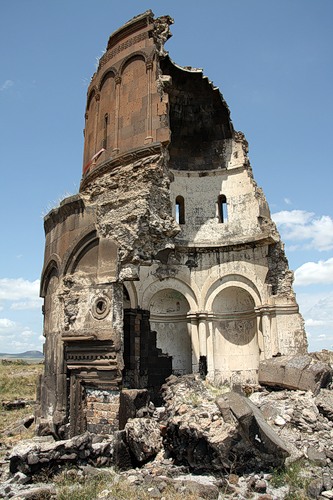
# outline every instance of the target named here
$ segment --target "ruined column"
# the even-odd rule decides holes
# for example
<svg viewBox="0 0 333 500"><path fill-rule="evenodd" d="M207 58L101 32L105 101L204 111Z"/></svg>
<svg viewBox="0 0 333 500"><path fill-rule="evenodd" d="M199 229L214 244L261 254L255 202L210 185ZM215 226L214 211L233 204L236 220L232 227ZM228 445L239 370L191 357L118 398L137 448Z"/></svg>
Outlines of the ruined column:
<svg viewBox="0 0 333 500"><path fill-rule="evenodd" d="M147 89L148 87L147 94L147 136L145 139L145 144L153 142L152 131L152 97L151 93L152 89L152 78L153 62L151 61L147 61L146 65L147 77Z"/></svg>
<svg viewBox="0 0 333 500"><path fill-rule="evenodd" d="M270 318L270 309L268 306L264 306L261 308L262 326L263 342L264 346L265 358L271 358L273 353L272 350L272 340L270 335L271 331Z"/></svg>
<svg viewBox="0 0 333 500"><path fill-rule="evenodd" d="M116 89L116 93L115 114L115 127L114 131L115 135L115 142L113 150L113 153L117 154L119 151L119 112L120 98L120 94L121 76L117 75L115 79Z"/></svg>
<svg viewBox="0 0 333 500"><path fill-rule="evenodd" d="M214 355L214 331L213 322L212 318L209 318L207 322L208 329L207 346L207 365L208 373L207 375L209 379L213 381L214 379L215 372Z"/></svg>
<svg viewBox="0 0 333 500"><path fill-rule="evenodd" d="M188 313L186 317L190 320L188 323L188 328L189 334L191 338L192 354L192 372L196 374L199 370L199 361L200 353L199 340L198 323L197 318L195 313Z"/></svg>

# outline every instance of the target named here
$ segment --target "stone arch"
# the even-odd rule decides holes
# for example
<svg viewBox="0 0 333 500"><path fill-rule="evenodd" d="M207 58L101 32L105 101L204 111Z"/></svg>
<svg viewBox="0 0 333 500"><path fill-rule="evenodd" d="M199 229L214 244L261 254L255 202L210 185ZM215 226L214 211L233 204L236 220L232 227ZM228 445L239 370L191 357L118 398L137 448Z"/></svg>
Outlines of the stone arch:
<svg viewBox="0 0 333 500"><path fill-rule="evenodd" d="M156 346L165 354L172 357L172 373L179 375L186 374L192 372L192 355L191 340L189 334L187 322L187 317L190 307L189 303L183 294L173 288L165 287L158 291L151 297L149 306L151 331L156 332Z"/></svg>
<svg viewBox="0 0 333 500"><path fill-rule="evenodd" d="M150 302L153 295L159 291L164 289L169 288L173 289L183 294L190 306L190 311L197 311L198 309L199 299L195 293L194 289L190 287L187 283L176 278L169 278L166 280L156 280L150 283L143 292L142 297L142 309L149 309Z"/></svg>
<svg viewBox="0 0 333 500"><path fill-rule="evenodd" d="M212 310L212 304L215 298L221 290L231 286L236 286L244 289L250 294L254 301L256 307L260 305L262 301L261 296L257 287L250 279L242 275L236 274L229 274L217 280L210 280L206 282L204 286L202 291L203 297L203 308L208 311Z"/></svg>
<svg viewBox="0 0 333 500"><path fill-rule="evenodd" d="M98 245L99 239L98 239L96 230L90 228L85 231L79 238L75 240L71 247L67 252L64 257L63 270L64 275L68 274L72 274L76 269L79 262L86 253L94 247Z"/></svg>
<svg viewBox="0 0 333 500"><path fill-rule="evenodd" d="M85 125L84 134L85 138L84 145L84 159L83 163L84 167L86 166L96 152L95 150L96 132L96 116L98 113L98 104L96 100L98 94L98 90L95 86L90 92L87 99L87 103L85 117Z"/></svg>
<svg viewBox="0 0 333 500"><path fill-rule="evenodd" d="M60 257L56 254L52 254L50 257L48 262L43 271L41 279L40 291L40 295L41 297L45 297L51 276L51 275L55 275L59 278L60 273L61 263Z"/></svg>
<svg viewBox="0 0 333 500"><path fill-rule="evenodd" d="M104 72L101 77L98 86L98 90L101 91L104 84L107 78L111 77L116 78L117 74L117 72L115 68L111 67Z"/></svg>
<svg viewBox="0 0 333 500"><path fill-rule="evenodd" d="M121 82L119 88L119 113L118 117L119 121L119 146L120 151L125 151L144 145L144 140L147 135L148 117L148 109L147 92L148 78L146 66L146 60L143 54L135 53L125 60L120 68Z"/></svg>
<svg viewBox="0 0 333 500"><path fill-rule="evenodd" d="M52 258L46 268L41 283L41 295L44 299L44 304L43 308L44 316L44 329L43 327L44 336L47 338L49 333L55 333L58 328L58 324L59 320L57 295L59 283L59 257L53 254Z"/></svg>
<svg viewBox="0 0 333 500"><path fill-rule="evenodd" d="M147 62L147 58L146 54L142 51L136 51L129 56L123 60L120 66L118 74L121 76L128 65L132 63L133 61L137 60L141 60L146 63Z"/></svg>
<svg viewBox="0 0 333 500"><path fill-rule="evenodd" d="M138 306L138 301L137 292L133 283L134 282L127 281L129 282L124 282L124 288L125 288L127 292L129 297L130 307L132 309L136 309Z"/></svg>
<svg viewBox="0 0 333 500"><path fill-rule="evenodd" d="M115 99L116 89L115 76L114 71L110 70L106 71L102 77L99 84L100 96L97 123L96 147L97 151L102 149L107 150L115 147L116 127L116 97Z"/></svg>
<svg viewBox="0 0 333 500"><path fill-rule="evenodd" d="M230 281L215 290L215 293L211 295L212 326L213 334L213 350L215 374L215 380L219 383L227 383L232 385L246 383L258 383L259 350L258 331L255 309L255 302L252 289L239 282Z"/></svg>
<svg viewBox="0 0 333 500"><path fill-rule="evenodd" d="M92 100L96 93L96 89L94 87L90 92L87 98L87 103L86 108L87 112L89 110L90 104Z"/></svg>

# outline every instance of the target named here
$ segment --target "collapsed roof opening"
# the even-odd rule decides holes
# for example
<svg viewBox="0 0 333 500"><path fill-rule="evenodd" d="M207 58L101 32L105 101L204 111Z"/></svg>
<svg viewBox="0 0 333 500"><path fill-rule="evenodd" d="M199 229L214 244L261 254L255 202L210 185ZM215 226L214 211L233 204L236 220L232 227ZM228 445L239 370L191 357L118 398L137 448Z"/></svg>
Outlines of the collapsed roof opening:
<svg viewBox="0 0 333 500"><path fill-rule="evenodd" d="M163 74L172 76L172 84L166 88L169 95L170 108L169 112L171 133L172 133L171 142L169 149L170 155L170 167L178 170L208 170L226 167L225 140L232 138L233 128L228 107L218 89L214 87L207 77L204 77L201 70L193 70L176 66L167 55L160 63Z"/></svg>

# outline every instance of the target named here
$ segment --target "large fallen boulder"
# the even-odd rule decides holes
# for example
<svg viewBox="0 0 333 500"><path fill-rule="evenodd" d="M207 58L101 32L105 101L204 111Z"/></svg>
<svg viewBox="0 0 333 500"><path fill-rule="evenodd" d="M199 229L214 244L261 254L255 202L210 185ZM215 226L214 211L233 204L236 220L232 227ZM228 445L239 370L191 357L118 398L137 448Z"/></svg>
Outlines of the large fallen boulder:
<svg viewBox="0 0 333 500"><path fill-rule="evenodd" d="M123 389L120 393L119 421L119 428L120 430L124 429L126 424L129 419L137 418L138 413L144 414L144 409L147 409L146 413L148 414L148 407L150 400L149 393L147 389Z"/></svg>
<svg viewBox="0 0 333 500"><path fill-rule="evenodd" d="M313 394L318 394L320 388L325 387L331 382L333 370L329 365L321 361L315 359L306 353L305 355L294 355L274 357L260 362L259 369L259 382L261 385L296 390L312 391Z"/></svg>
<svg viewBox="0 0 333 500"><path fill-rule="evenodd" d="M225 410L226 402L229 407L231 412L238 422L247 442L252 446L255 456L258 452L265 463L273 463L277 462L282 463L289 454L289 452L286 444L266 421L260 410L247 398L235 392L229 392L216 399L217 407L221 408L221 414Z"/></svg>
<svg viewBox="0 0 333 500"><path fill-rule="evenodd" d="M178 378L171 376L163 387L163 393L166 401L164 447L177 464L186 465L197 472L202 471L234 471L241 472L258 469L262 470L282 465L288 453L287 448L283 442L265 422L259 410L249 401L244 397L235 393L224 394L215 401L215 396L198 376L189 375Z"/></svg>
<svg viewBox="0 0 333 500"><path fill-rule="evenodd" d="M151 418L135 418L128 421L125 427L126 436L126 440L130 449L138 463L143 463L152 458L155 457L162 447L162 439L158 422Z"/></svg>

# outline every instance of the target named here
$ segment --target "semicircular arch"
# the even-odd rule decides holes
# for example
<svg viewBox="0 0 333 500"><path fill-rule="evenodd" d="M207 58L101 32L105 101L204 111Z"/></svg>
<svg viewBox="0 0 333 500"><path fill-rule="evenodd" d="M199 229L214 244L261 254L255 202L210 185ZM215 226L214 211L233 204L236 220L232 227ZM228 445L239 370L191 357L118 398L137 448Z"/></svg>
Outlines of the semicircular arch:
<svg viewBox="0 0 333 500"><path fill-rule="evenodd" d="M86 109L88 112L90 105L90 104L92 100L96 93L96 91L95 86L90 92L88 95L87 100L87 104Z"/></svg>
<svg viewBox="0 0 333 500"><path fill-rule="evenodd" d="M45 297L47 292L48 284L50 280L51 276L55 275L59 278L61 263L60 257L56 254L55 253L50 256L50 257L42 273L40 288L40 295L41 297Z"/></svg>
<svg viewBox="0 0 333 500"><path fill-rule="evenodd" d="M238 287L243 289L248 292L254 301L255 307L259 306L261 303L261 297L258 289L254 283L250 280L242 275L234 274L230 274L212 283L207 290L204 301L204 309L210 311L212 310L213 301L220 292L225 289L231 287Z"/></svg>
<svg viewBox="0 0 333 500"><path fill-rule="evenodd" d="M190 306L190 310L197 311L199 302L193 290L189 285L182 281L176 278L171 278L162 281L156 280L149 284L143 293L142 298L142 308L149 310L151 301L154 295L158 292L167 289L172 289L182 293L188 302Z"/></svg>
<svg viewBox="0 0 333 500"><path fill-rule="evenodd" d="M104 72L99 81L98 88L99 91L101 91L104 84L109 77L114 78L115 78L117 73L115 69L116 68L111 67Z"/></svg>
<svg viewBox="0 0 333 500"><path fill-rule="evenodd" d="M89 228L76 239L75 239L73 243L69 249L66 253L64 257L63 268L63 275L70 274L74 271L77 264L83 251L87 251L89 246L90 248L93 243L98 243L99 239L97 236L97 232L94 226Z"/></svg>
<svg viewBox="0 0 333 500"><path fill-rule="evenodd" d="M134 282L129 281L123 283L125 288L126 288L129 298L130 302L130 305L132 309L136 309L138 306L138 299L137 292L133 283Z"/></svg>
<svg viewBox="0 0 333 500"><path fill-rule="evenodd" d="M141 51L136 51L126 58L122 63L119 69L119 75L122 75L125 70L132 62L140 60L146 63L147 59L147 57L145 53Z"/></svg>

